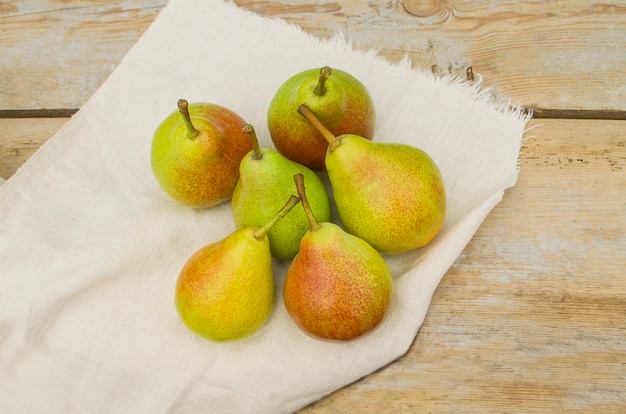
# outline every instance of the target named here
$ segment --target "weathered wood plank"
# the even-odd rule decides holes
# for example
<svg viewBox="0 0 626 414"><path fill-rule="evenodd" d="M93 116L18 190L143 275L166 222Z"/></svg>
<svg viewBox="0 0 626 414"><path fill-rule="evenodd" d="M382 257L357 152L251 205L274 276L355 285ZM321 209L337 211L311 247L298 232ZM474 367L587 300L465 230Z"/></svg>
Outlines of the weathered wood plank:
<svg viewBox="0 0 626 414"><path fill-rule="evenodd" d="M395 363L330 396L307 409L302 413L363 412L389 413L402 412L472 412L489 413L514 412L621 412L626 406L626 255L626 165L626 122L542 120L544 126L535 130L537 137L527 142L520 157L521 171L517 185L507 192L502 202L495 208L438 287L423 326L408 354Z"/></svg>
<svg viewBox="0 0 626 414"><path fill-rule="evenodd" d="M39 118L27 119L19 118L15 119L9 118L0 118L0 177L7 179L13 175L35 152L69 120L69 118Z"/></svg>
<svg viewBox="0 0 626 414"><path fill-rule="evenodd" d="M508 97L531 108L590 109L625 109L626 102L625 76L614 71L616 67L626 68L626 55L622 52L626 43L626 6L619 2L595 2L580 0L564 2L508 1L468 1L408 0L367 2L337 2L306 8L293 6L294 1L272 2L241 0L237 3L261 14L278 16L302 26L306 30L321 36L329 36L336 32L343 32L349 40L362 47L375 49L394 62L407 55L416 66L427 68L438 74L462 73L469 65L484 76L487 84L503 97Z"/></svg>
<svg viewBox="0 0 626 414"><path fill-rule="evenodd" d="M33 1L19 0L8 3L0 3L0 91L0 109L33 109L80 108L106 79L127 52L140 37L167 1L138 0L131 4L121 0L107 2L85 0L60 2L52 0Z"/></svg>
<svg viewBox="0 0 626 414"><path fill-rule="evenodd" d="M408 55L415 66L426 68L439 74L462 73L468 65L484 76L486 83L498 95L530 108L601 111L625 111L626 105L626 5L617 1L572 0L567 2L507 1L424 1L408 0L359 2L347 0L319 3L308 0L262 1L257 0L236 0L239 5L266 16L282 18L324 38L339 32L358 47L378 49L382 55L395 62ZM153 20L165 4L166 0L140 0L131 4L123 0L104 2L92 0L65 1L43 0L36 2L18 0L0 5L0 91L0 109L79 108L93 94Z"/></svg>

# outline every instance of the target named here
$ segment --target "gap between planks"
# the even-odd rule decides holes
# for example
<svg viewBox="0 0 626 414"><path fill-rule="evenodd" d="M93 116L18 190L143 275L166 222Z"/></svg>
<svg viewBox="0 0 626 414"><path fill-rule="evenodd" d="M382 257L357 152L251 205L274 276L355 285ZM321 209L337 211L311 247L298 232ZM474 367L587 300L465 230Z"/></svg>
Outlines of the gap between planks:
<svg viewBox="0 0 626 414"><path fill-rule="evenodd" d="M533 111L533 119L574 119L597 120L626 120L626 110L588 110L566 109L554 109L536 108L528 107L527 110ZM74 108L59 108L57 109L20 109L0 110L0 118L10 118L14 119L31 118L69 118L79 110Z"/></svg>

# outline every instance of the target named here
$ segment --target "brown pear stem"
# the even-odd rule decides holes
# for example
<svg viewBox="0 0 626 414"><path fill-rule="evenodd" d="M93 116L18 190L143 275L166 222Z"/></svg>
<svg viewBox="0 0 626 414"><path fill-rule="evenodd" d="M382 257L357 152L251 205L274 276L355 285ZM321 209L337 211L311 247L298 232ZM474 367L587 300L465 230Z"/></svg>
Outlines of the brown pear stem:
<svg viewBox="0 0 626 414"><path fill-rule="evenodd" d="M286 215L300 200L299 196L291 195L287 202L285 204L271 220L262 227L256 230L253 234L256 239L261 240L265 237L270 228Z"/></svg>
<svg viewBox="0 0 626 414"><path fill-rule="evenodd" d="M305 104L303 104L298 108L298 112L304 116L322 135L328 143L331 151L335 150L339 146L341 142L336 136L329 131Z"/></svg>
<svg viewBox="0 0 626 414"><path fill-rule="evenodd" d="M295 174L294 179L297 190L299 196L308 219L310 226L310 230L313 231L317 230L320 226L316 220L313 214L310 206L307 199L306 194L304 182L304 178L303 174Z"/></svg>
<svg viewBox="0 0 626 414"><path fill-rule="evenodd" d="M182 115L187 130L187 134L190 139L194 139L200 133L194 126L192 122L188 108L188 101L184 99L179 99L177 104L179 111Z"/></svg>
<svg viewBox="0 0 626 414"><path fill-rule="evenodd" d="M326 92L326 88L325 85L327 80L330 76L333 70L328 66L323 66L320 70L318 81L314 90L314 94L318 96L324 96Z"/></svg>
<svg viewBox="0 0 626 414"><path fill-rule="evenodd" d="M256 133L253 126L250 124L248 124L243 127L242 132L248 134L250 138L251 144L252 142L253 152L252 159L259 160L263 158L261 151Z"/></svg>

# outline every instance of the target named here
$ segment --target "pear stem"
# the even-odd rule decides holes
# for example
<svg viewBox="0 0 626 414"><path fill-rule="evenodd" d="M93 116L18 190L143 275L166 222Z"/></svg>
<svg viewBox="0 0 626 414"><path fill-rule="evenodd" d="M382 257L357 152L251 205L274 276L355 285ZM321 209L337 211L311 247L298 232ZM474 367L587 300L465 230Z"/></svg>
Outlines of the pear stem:
<svg viewBox="0 0 626 414"><path fill-rule="evenodd" d="M325 66L320 69L320 72L318 82L315 87L314 90L314 94L318 96L324 96L326 92L326 88L325 85L326 81L330 76L332 72L331 68L329 66Z"/></svg>
<svg viewBox="0 0 626 414"><path fill-rule="evenodd" d="M184 122L187 130L187 134L190 139L194 139L200 133L194 126L192 122L188 108L188 101L184 99L179 99L177 105L178 103L178 108L183 117Z"/></svg>
<svg viewBox="0 0 626 414"><path fill-rule="evenodd" d="M262 240L266 235L272 226L285 216L300 200L299 196L291 195L287 202L285 204L271 220L262 227L253 232L255 239Z"/></svg>
<svg viewBox="0 0 626 414"><path fill-rule="evenodd" d="M294 179L297 190L299 196L308 219L310 226L310 230L313 231L317 230L320 226L316 220L313 214L306 195L304 182L304 178L303 174L295 174Z"/></svg>
<svg viewBox="0 0 626 414"><path fill-rule="evenodd" d="M263 158L263 157L258 140L254 127L250 124L248 124L243 127L242 132L248 134L250 138L252 144L253 150L252 159L259 160Z"/></svg>
<svg viewBox="0 0 626 414"><path fill-rule="evenodd" d="M329 131L305 104L303 104L298 108L298 112L304 116L322 135L328 143L331 151L335 150L339 146L341 142L336 136Z"/></svg>

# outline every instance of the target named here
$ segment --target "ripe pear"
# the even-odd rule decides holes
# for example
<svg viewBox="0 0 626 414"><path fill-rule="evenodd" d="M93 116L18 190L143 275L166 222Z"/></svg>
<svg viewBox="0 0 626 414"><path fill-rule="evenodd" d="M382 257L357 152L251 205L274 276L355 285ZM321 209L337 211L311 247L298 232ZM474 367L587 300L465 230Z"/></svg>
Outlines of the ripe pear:
<svg viewBox="0 0 626 414"><path fill-rule="evenodd" d="M325 161L339 218L347 231L365 240L381 253L396 254L424 246L432 240L442 227L446 211L446 196L444 184L439 168L427 153L410 145L392 143L372 142L354 134L334 136L306 106L301 106L298 111L315 126L329 142Z"/></svg>
<svg viewBox="0 0 626 414"><path fill-rule="evenodd" d="M262 327L273 309L275 289L269 241L266 235L268 230L283 217L301 200L293 194L284 206L262 228L246 228L237 230L220 241L208 245L200 249L189 258L180 272L175 289L175 303L179 316L189 329L206 338L218 342L238 340L251 335Z"/></svg>
<svg viewBox="0 0 626 414"><path fill-rule="evenodd" d="M315 170L324 170L325 155L328 144L316 129L299 116L296 109L302 104L307 105L325 124L327 128L337 135L350 132L358 134L369 139L373 137L375 122L375 108L368 90L358 79L346 72L326 66L319 69L309 69L294 75L283 83L276 92L269 106L267 117L268 127L272 140L277 150L288 158Z"/></svg>
<svg viewBox="0 0 626 414"><path fill-rule="evenodd" d="M209 103L196 103L190 104L182 98L178 103L178 110L169 115L157 128L153 138L151 150L151 166L157 180L166 193L179 202L194 208L202 208L214 206L230 199L239 176L239 162L251 148L250 140L239 132L246 123L238 114L222 106Z"/></svg>
<svg viewBox="0 0 626 414"><path fill-rule="evenodd" d="M298 253L292 262L287 272L283 290L283 297L286 309L293 320L303 331L316 338L340 341L347 341L358 337L372 330L382 322L386 314L392 297L393 283L391 273L385 261L377 251L363 240L346 232L333 222L317 222L311 213L307 201L302 176L296 176L299 197L310 221L310 230L302 239Z"/></svg>
<svg viewBox="0 0 626 414"><path fill-rule="evenodd" d="M309 185L309 198L312 211L317 220L328 221L331 216L331 208L326 188L316 173L304 166L290 160L271 148L260 148L253 125L246 125L242 132L249 134L253 149L242 160L240 166L240 178L235 188L231 202L234 220L237 228L261 226L268 220L282 204L282 200L297 191L292 176L299 173L304 175ZM297 253L302 236L308 231L309 225L305 212L301 209L296 209L269 230L268 235L273 257L282 260L291 260Z"/></svg>

